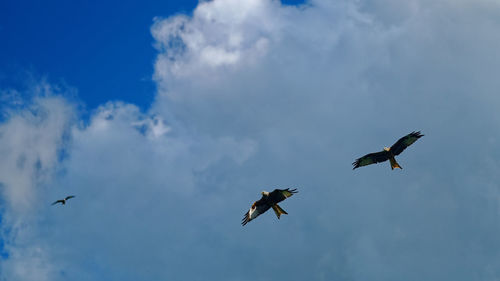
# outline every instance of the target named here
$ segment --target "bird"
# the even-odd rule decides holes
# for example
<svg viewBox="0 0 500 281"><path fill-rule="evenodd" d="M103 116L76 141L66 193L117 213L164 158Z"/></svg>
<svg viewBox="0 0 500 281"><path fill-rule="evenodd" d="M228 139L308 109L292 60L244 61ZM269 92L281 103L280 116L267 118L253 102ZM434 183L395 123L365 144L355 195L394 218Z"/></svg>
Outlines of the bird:
<svg viewBox="0 0 500 281"><path fill-rule="evenodd" d="M51 204L52 205L54 205L58 203L62 203L62 205L65 205L67 200L76 197L72 195L68 196L66 198L59 200L56 201Z"/></svg>
<svg viewBox="0 0 500 281"><path fill-rule="evenodd" d="M395 155L396 156L403 152L406 148L412 144L424 135L419 131L413 132L401 138L389 148L385 147L383 151L368 154L355 160L352 164L354 166L353 170L360 167L389 160L390 161L391 169L393 170L396 168L403 169L395 159Z"/></svg>
<svg viewBox="0 0 500 281"><path fill-rule="evenodd" d="M281 208L277 203L278 203L298 192L297 189L291 189L287 188L285 189L276 189L271 192L263 191L261 192L262 196L258 201L254 202L248 212L246 212L242 220L242 224L243 226L263 213L272 208L279 220L282 214L289 214Z"/></svg>

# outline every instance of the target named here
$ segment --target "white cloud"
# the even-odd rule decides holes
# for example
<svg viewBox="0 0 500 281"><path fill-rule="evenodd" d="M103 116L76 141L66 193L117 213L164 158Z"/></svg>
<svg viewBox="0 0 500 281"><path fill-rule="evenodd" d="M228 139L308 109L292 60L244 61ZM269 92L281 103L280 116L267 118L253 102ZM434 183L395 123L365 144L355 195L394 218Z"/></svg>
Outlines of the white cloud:
<svg viewBox="0 0 500 281"><path fill-rule="evenodd" d="M3 187L3 196L15 211L26 210L37 197L35 186L46 179L54 169L58 161L59 154L64 147L65 137L73 116L73 108L63 98L55 97L36 97L32 103L28 105L26 109L10 113L10 118L0 128L1 143L0 148L0 155L2 159L0 163L0 181Z"/></svg>
<svg viewBox="0 0 500 281"><path fill-rule="evenodd" d="M286 228L291 240L308 236L307 247L291 247L272 257L273 262L281 258L294 265L294 258L283 258L289 251L306 257L310 248L326 255L331 263L311 257L320 264L317 275L309 270L306 277L296 271L286 277L293 279L352 279L356 280L443 279L443 269L457 279L467 280L478 274L485 278L499 275L499 271L485 272L500 263L500 256L478 253L467 262L457 259L457 245L463 245L464 251L491 247L499 227L483 227L498 220L498 188L495 167L500 165L492 153L494 146L480 144L485 139L498 139L498 80L491 76L498 72L500 65L495 49L500 48L500 39L497 35L499 7L491 2L413 1L402 3L391 1L313 1L301 7L268 6L266 13L274 28L249 24L244 15L231 27L217 25L217 33L223 35L218 42L226 42L235 29L247 39L243 46L231 48L232 52L244 52L261 38L266 38L266 50L250 60L237 60L228 68L222 64L208 70L189 53L217 43L205 43L190 47L189 38L179 43L182 48L175 60L166 60L163 51L158 57L156 73L161 92L155 105L159 112L174 112L187 126L211 135L237 135L259 140L259 151L250 163L246 165L239 183L300 186L303 192L293 199L305 202L300 211L306 221L317 217L319 226L308 225L304 229ZM427 136L402 156L404 173L394 174L383 165L350 173L349 164L356 157L391 144L397 137L416 129L422 129ZM231 15L220 13L214 24L195 12L192 18L183 18L197 38L203 38L216 22L231 22ZM156 23L153 34L161 34L165 23L174 19ZM204 8L216 10L223 1L205 3ZM462 216L472 212L483 221L472 222ZM471 199L489 203L481 206L466 207ZM325 235L317 241L315 227ZM426 273L414 275L420 268L427 268ZM164 38L154 37L164 45L169 43ZM438 253L432 253L438 245L442 245ZM457 264L461 264L461 270L452 269ZM267 273L265 262L259 264ZM258 280L259 274L248 273ZM175 73L168 71L175 64ZM303 210L315 207L315 212ZM185 77L176 73L190 73ZM464 233L463 229L476 229ZM285 267L286 263L273 265ZM306 268L313 268L311 261Z"/></svg>
<svg viewBox="0 0 500 281"><path fill-rule="evenodd" d="M161 116L144 114L134 105L119 103L109 103L100 107L92 114L88 126L74 122L75 109L60 96L34 97L33 105L24 110L10 113L11 117L0 127L3 159L1 177L3 198L9 205L3 214L2 235L9 258L2 265L2 277L11 280L54 280L66 278L66 266L73 273L82 269L58 256L76 238L82 245L91 247L86 241L107 241L110 245L104 255L96 254L97 259L102 258L106 264L121 251L121 241L108 236L103 232L93 236L86 231L94 226L105 229L111 218L115 225L110 231L115 235L131 221L142 224L141 220L153 226L157 224L159 217L154 216L154 220L142 218L151 198L158 196L173 197L167 200L162 199L155 208L160 215L165 209L161 206L169 201L167 208L187 208L173 199L177 197L185 200L195 194L200 183L199 177L211 166L227 159L234 164L240 165L255 153L256 145L252 140L237 140L232 137L214 138L189 134L178 128L172 128ZM74 226L68 226L68 230L61 220L63 212L71 212L71 206L78 206L80 200L88 203L79 212L73 214L82 225L83 236L72 234L66 237L59 236L65 231L74 231ZM49 205L53 200L75 193L78 197L63 207ZM116 212L124 206L116 202L126 203L126 208L132 212L126 217L122 211ZM60 157L62 150L67 150L68 156ZM62 229L54 232L51 228ZM81 247L72 245L75 250Z"/></svg>
<svg viewBox="0 0 500 281"><path fill-rule="evenodd" d="M160 82L170 76L179 77L186 77L203 72L208 76L212 76L211 72L216 67L234 66L239 64L243 61L250 62L265 55L268 41L276 35L276 31L280 28L280 7L278 2L257 0L253 1L230 1L204 2L200 3L193 13L193 19L182 15L163 20L158 18L152 28L152 33L158 43L158 48L165 51L158 59L156 65L156 77Z"/></svg>
<svg viewBox="0 0 500 281"><path fill-rule="evenodd" d="M54 268L50 258L50 248L46 247L45 243L39 243L36 225L39 220L36 216L41 206L47 203L40 200L46 190L43 186L57 172L59 160L66 147L70 126L74 120L74 107L61 97L54 95L51 87L42 81L33 91L35 95L31 102L14 103L16 107L26 105L20 108L4 111L8 119L0 127L0 190L2 200L5 204L2 209L1 239L4 240L5 247L4 251L8 253L9 259L2 261L0 268L1 276L10 280L52 280Z"/></svg>

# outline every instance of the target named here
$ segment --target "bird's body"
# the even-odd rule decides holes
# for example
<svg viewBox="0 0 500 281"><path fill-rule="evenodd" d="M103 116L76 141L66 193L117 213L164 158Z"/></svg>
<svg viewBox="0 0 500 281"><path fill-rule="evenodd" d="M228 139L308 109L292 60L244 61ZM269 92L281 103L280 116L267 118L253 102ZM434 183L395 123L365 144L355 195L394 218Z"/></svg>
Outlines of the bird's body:
<svg viewBox="0 0 500 281"><path fill-rule="evenodd" d="M402 169L402 168L396 160L395 157L401 153L409 146L421 137L424 136L419 132L413 132L401 138L393 145L390 148L384 147L384 150L376 153L371 153L357 159L353 164L353 170L360 167L389 160L390 161L391 169L399 168Z"/></svg>
<svg viewBox="0 0 500 281"><path fill-rule="evenodd" d="M63 205L65 205L67 200L76 197L72 195L71 196L67 196L66 198L58 200L52 203L51 205L56 205L54 204L61 203Z"/></svg>
<svg viewBox="0 0 500 281"><path fill-rule="evenodd" d="M288 214L276 203L278 203L293 195L293 194L298 192L295 188L291 190L288 188L283 190L279 189L276 189L272 192L263 191L261 199L253 203L250 209L244 216L242 221L242 225L246 225L250 221L254 219L271 208L272 208L278 218L279 219L282 214Z"/></svg>
<svg viewBox="0 0 500 281"><path fill-rule="evenodd" d="M392 151L391 152L389 147L388 149L388 158L390 162L391 168L392 170L396 168L398 168L402 169L402 168L396 160L394 155Z"/></svg>

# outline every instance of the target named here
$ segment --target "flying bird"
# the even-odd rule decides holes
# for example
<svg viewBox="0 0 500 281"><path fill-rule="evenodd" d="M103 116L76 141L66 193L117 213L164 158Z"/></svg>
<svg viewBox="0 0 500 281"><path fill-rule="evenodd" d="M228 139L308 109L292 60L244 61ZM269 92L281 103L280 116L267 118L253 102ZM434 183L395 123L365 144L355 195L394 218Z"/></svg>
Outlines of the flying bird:
<svg viewBox="0 0 500 281"><path fill-rule="evenodd" d="M278 203L298 192L297 189L276 189L271 192L262 191L262 198L257 201L253 203L250 209L244 216L242 220L242 226L246 225L250 221L254 219L271 208L273 209L279 220L281 215L282 214L289 214L281 208L277 203Z"/></svg>
<svg viewBox="0 0 500 281"><path fill-rule="evenodd" d="M62 203L62 205L65 205L67 200L76 197L72 195L68 196L66 198L59 200L56 201L51 204L52 205L54 205L58 203Z"/></svg>
<svg viewBox="0 0 500 281"><path fill-rule="evenodd" d="M394 144L390 148L384 147L383 151L368 154L360 158L356 159L356 161L352 163L354 167L353 166L353 170L360 167L389 160L390 161L391 169L399 168L402 169L402 167L396 162L395 157L401 153L409 146L423 136L420 131L416 132L415 131L401 138Z"/></svg>

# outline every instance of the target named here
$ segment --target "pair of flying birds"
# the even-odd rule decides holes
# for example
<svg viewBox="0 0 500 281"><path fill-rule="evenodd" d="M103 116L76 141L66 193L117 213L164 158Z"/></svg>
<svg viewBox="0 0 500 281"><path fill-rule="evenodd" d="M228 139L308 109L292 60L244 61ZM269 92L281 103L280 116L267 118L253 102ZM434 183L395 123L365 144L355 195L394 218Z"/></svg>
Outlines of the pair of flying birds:
<svg viewBox="0 0 500 281"><path fill-rule="evenodd" d="M372 164L383 162L389 160L392 169L398 168L403 169L395 159L395 157L404 151L409 146L423 136L420 131L416 132L415 131L401 138L389 148L384 147L383 151L368 154L355 160L353 163L353 170L360 167ZM263 191L261 199L253 203L249 211L243 216L242 223L243 226L263 213L272 208L278 218L279 219L282 214L288 214L277 204L280 202L298 192L297 189L275 189L274 191L270 192Z"/></svg>

